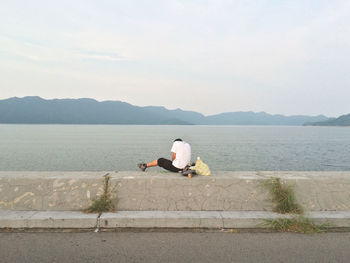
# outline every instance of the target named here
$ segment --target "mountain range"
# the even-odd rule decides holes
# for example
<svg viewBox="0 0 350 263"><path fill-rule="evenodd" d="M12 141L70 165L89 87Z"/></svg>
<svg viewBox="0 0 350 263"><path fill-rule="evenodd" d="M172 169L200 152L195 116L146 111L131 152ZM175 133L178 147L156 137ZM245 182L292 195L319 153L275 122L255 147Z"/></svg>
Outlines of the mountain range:
<svg viewBox="0 0 350 263"><path fill-rule="evenodd" d="M99 102L93 99L84 98L78 99L56 99L48 100L35 96L20 98L16 97L0 100L0 123L53 124L140 124L163 125L300 125L334 120L322 115L314 116L297 115L293 116L273 115L263 112L230 112L207 116L197 112L191 111L185 111L180 109L170 110L164 107L152 106L141 107L132 105L128 103L119 101L105 101Z"/></svg>
<svg viewBox="0 0 350 263"><path fill-rule="evenodd" d="M329 120L325 121L318 122L306 123L303 125L310 126L350 126L350 114L346 114L348 115L343 115L337 118L330 118Z"/></svg>

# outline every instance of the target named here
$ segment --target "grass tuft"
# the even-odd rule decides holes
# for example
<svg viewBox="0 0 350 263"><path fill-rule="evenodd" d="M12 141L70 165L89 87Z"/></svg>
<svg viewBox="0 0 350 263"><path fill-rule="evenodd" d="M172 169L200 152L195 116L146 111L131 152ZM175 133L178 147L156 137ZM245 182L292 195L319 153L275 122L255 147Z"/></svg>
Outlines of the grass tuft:
<svg viewBox="0 0 350 263"><path fill-rule="evenodd" d="M103 194L97 198L92 200L92 204L86 209L85 210L86 213L99 213L99 214L103 212L112 212L115 210L114 206L112 202L109 198L108 195Z"/></svg>
<svg viewBox="0 0 350 263"><path fill-rule="evenodd" d="M308 218L301 216L297 217L291 218L265 219L265 223L264 224L268 226L272 229L279 232L287 232L302 233L307 234L320 233L325 232L328 226L327 224L323 224L319 225L314 223L313 221Z"/></svg>
<svg viewBox="0 0 350 263"><path fill-rule="evenodd" d="M269 190L272 196L272 200L275 204L273 211L279 213L284 214L289 213L298 214L302 214L303 212L302 208L296 202L294 194L292 189L291 186L286 185L281 183L280 178L276 178L274 177L269 180L266 180L264 183L265 185Z"/></svg>
<svg viewBox="0 0 350 263"><path fill-rule="evenodd" d="M113 212L115 211L115 207L111 199L110 198L110 194L108 188L108 183L110 178L107 173L107 175L105 175L104 187L104 191L102 195L97 198L93 199L92 198L92 203L88 208L84 210L84 212L89 213L98 213L100 214L104 212Z"/></svg>

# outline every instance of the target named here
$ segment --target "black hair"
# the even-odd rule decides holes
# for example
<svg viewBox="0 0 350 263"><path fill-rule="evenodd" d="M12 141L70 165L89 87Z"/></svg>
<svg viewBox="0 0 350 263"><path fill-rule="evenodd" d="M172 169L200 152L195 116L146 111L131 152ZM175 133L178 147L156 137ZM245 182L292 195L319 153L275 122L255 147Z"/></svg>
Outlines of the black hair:
<svg viewBox="0 0 350 263"><path fill-rule="evenodd" d="M182 139L178 138L179 139L175 139L174 142L178 141L182 141Z"/></svg>

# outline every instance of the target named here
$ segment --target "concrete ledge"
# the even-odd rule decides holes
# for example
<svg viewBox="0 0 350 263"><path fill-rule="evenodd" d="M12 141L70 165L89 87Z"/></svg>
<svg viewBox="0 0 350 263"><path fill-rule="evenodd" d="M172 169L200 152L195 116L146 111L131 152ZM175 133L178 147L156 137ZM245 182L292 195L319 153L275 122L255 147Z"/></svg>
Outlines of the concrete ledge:
<svg viewBox="0 0 350 263"><path fill-rule="evenodd" d="M78 210L83 210L89 206L91 199L102 193L104 183L103 176L107 172L0 172L0 210L18 210L41 211L55 211Z"/></svg>
<svg viewBox="0 0 350 263"><path fill-rule="evenodd" d="M315 223L320 224L321 224L325 223L331 225L329 226L340 227L349 228L350 226L350 211L322 211L320 212L311 212L307 214L307 215L311 217Z"/></svg>
<svg viewBox="0 0 350 263"><path fill-rule="evenodd" d="M33 211L0 211L0 228L55 228L59 229L70 228L96 228L97 222L98 214L86 214L81 212L69 211L39 211L41 212Z"/></svg>
<svg viewBox="0 0 350 263"><path fill-rule="evenodd" d="M209 177L202 176L189 179L178 174L169 173L163 174L151 172L125 172L111 173L110 187L115 193L115 204L119 211L142 211L151 210L174 211L272 211L272 205L268 191L262 185L263 181L271 177L280 177L282 182L293 186L298 203L307 211L350 211L350 172L299 172L291 171L285 172L277 171L251 172L247 171L239 172L216 171Z"/></svg>
<svg viewBox="0 0 350 263"><path fill-rule="evenodd" d="M215 172L209 177L200 176L189 179L179 174L174 173L144 172L124 171L126 172L110 172L109 187L113 201L118 211L269 211L273 210L268 191L262 185L263 181L271 177L280 177L282 182L293 186L298 203L307 211L350 211L350 172L280 172L276 171L266 172ZM108 172L0 172L0 210L56 211L80 211L88 207L92 199L103 193L104 175Z"/></svg>
<svg viewBox="0 0 350 263"><path fill-rule="evenodd" d="M253 211L154 211L124 211L116 213L103 213L99 219L98 214L86 214L79 212L67 211L47 212L25 211L0 211L0 229L8 228L15 229L45 228L52 229L86 229L103 228L107 229L120 228L191 228L214 229L247 229L251 228L256 229L264 229L268 228L263 224L263 219L290 218L292 215L283 215L271 212ZM350 228L350 211L339 211L337 212L311 212L306 215L311 218L317 223L328 223L331 227L338 228Z"/></svg>
<svg viewBox="0 0 350 263"><path fill-rule="evenodd" d="M291 217L271 212L243 211L238 212L228 211L122 211L117 213L103 213L100 218L99 227L104 228L116 228L120 227L131 228L212 228L216 229L229 228L267 228L262 225L263 219L283 217Z"/></svg>
<svg viewBox="0 0 350 263"><path fill-rule="evenodd" d="M150 210L171 211L230 211L239 210L243 211L262 210L272 210L272 205L270 201L268 192L265 188L261 187L261 183L264 178L260 176L257 176L256 172L216 172L210 177L200 176L194 177L190 179L179 174L169 173L164 174L148 172L144 173L140 172L120 172L111 174L110 187L115 194L115 204L119 211L146 211Z"/></svg>

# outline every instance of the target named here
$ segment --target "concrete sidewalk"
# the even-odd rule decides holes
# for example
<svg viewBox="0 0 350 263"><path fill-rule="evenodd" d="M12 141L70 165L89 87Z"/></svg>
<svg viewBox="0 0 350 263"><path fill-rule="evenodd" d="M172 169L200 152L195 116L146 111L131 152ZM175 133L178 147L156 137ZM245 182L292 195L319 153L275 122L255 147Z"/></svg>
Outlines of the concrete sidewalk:
<svg viewBox="0 0 350 263"><path fill-rule="evenodd" d="M104 228L108 229L119 228L168 228L219 229L265 229L268 227L263 224L265 219L289 218L293 215L282 215L277 213L265 211L122 211L115 213L104 213L100 216L97 214L87 214L75 211L0 211L0 229L93 229ZM333 228L350 228L350 211L324 211L322 212L310 212L305 215L313 219L315 223L327 223Z"/></svg>

